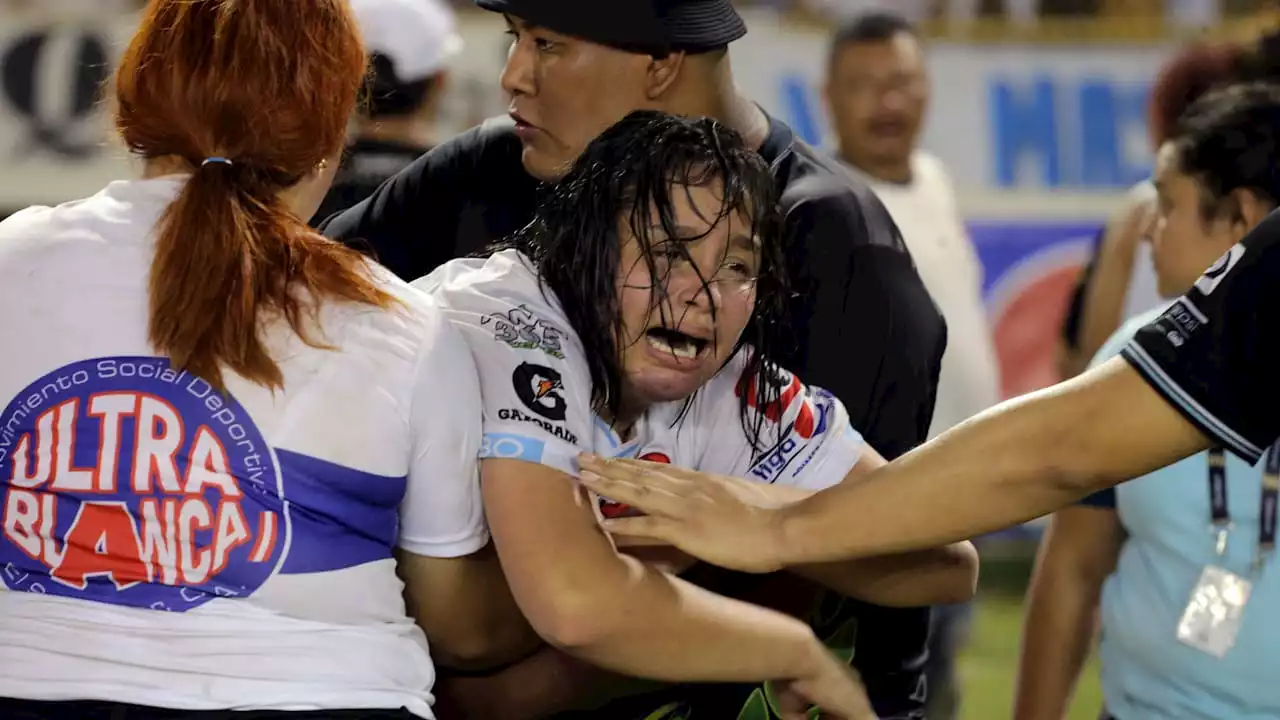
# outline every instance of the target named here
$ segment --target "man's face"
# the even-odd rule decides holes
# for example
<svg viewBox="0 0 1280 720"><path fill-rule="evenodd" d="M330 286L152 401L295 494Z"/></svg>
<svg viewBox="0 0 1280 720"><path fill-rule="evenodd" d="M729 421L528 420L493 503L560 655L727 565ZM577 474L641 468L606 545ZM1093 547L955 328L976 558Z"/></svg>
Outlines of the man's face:
<svg viewBox="0 0 1280 720"><path fill-rule="evenodd" d="M922 47L913 35L903 32L885 41L852 43L838 49L832 58L827 87L828 102L842 150L856 166L867 168L905 162L915 148L928 98L928 87Z"/></svg>
<svg viewBox="0 0 1280 720"><path fill-rule="evenodd" d="M515 17L507 16L508 31L512 41L500 80L502 86L511 98L510 111L517 122L517 133L523 144L522 164L530 174L543 181L559 179L595 137L632 111L655 107L647 98L646 90L652 58L646 55L630 53L533 26Z"/></svg>

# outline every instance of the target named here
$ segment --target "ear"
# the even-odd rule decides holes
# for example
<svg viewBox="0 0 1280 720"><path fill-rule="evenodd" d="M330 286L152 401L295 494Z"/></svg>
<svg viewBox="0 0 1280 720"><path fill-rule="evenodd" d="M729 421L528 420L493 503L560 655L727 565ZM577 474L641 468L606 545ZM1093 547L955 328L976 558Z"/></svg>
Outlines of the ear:
<svg viewBox="0 0 1280 720"><path fill-rule="evenodd" d="M1251 190L1244 188L1238 188L1230 194L1231 203L1235 206L1232 218L1233 224L1240 224L1241 236L1260 223L1275 207L1274 203L1261 197Z"/></svg>
<svg viewBox="0 0 1280 720"><path fill-rule="evenodd" d="M655 100L661 97L671 88L678 76L687 54L683 51L673 51L662 57L654 57L650 58L647 76L646 89L646 97L650 100Z"/></svg>

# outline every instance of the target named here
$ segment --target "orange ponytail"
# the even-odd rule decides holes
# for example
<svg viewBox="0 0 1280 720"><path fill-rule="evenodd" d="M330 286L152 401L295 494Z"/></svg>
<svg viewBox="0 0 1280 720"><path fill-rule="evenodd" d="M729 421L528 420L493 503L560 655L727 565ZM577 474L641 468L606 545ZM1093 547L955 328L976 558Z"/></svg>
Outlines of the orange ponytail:
<svg viewBox="0 0 1280 720"><path fill-rule="evenodd" d="M279 192L298 183L341 146L364 74L365 58L354 21L344 0L152 0L117 72L117 128L132 151L146 158L179 157L191 164L193 173L160 222L151 274L149 336L156 350L168 355L173 363L221 387L223 366L262 386L281 387L282 375L259 334L265 313L278 314L306 344L323 347L309 328L321 301L328 298L387 307L393 299L373 283L363 257L312 232L279 198ZM202 159L217 155L231 160L202 166Z"/></svg>

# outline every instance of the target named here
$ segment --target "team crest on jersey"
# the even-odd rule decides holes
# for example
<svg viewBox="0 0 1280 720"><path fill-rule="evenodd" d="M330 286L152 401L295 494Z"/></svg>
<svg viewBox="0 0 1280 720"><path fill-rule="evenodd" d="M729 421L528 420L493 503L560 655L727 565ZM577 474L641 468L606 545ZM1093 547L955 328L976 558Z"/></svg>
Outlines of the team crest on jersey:
<svg viewBox="0 0 1280 720"><path fill-rule="evenodd" d="M751 478L767 483L773 483L786 472L793 478L808 465L819 445L811 441L826 432L835 404L835 398L827 391L817 388L807 388L796 376L778 369L784 384L778 398L771 401L763 401L753 377L744 374L736 385L736 392L740 397L745 392L748 406L763 414L766 419L775 424L790 422L778 435L764 435L759 441L773 443L749 469Z"/></svg>
<svg viewBox="0 0 1280 720"><path fill-rule="evenodd" d="M1203 295L1207 296L1212 293L1243 255L1246 249L1243 244L1237 243L1215 261L1196 282L1195 286Z"/></svg>
<svg viewBox="0 0 1280 720"><path fill-rule="evenodd" d="M537 349L556 359L564 359L562 340L564 333L558 329L549 325L539 318L526 306L522 304L504 313L492 313L480 319L482 326L492 326L496 340L503 342L515 349Z"/></svg>
<svg viewBox="0 0 1280 720"><path fill-rule="evenodd" d="M0 413L0 489L4 490L0 577L10 590L44 593L156 610L187 611L217 597L242 597L253 593L272 575L282 556L289 522L279 470L273 452L243 407L199 378L172 368L166 359L151 357L112 357L82 361L51 372L23 389Z"/></svg>
<svg viewBox="0 0 1280 720"><path fill-rule="evenodd" d="M809 440L825 431L828 419L831 394L821 390L810 393L796 375L780 370L776 370L784 384L778 398L768 401L761 399L754 377L744 374L735 385L735 392L740 398L745 391L748 406L761 413L773 423L782 423L793 403L799 404L787 432L793 433L802 440Z"/></svg>

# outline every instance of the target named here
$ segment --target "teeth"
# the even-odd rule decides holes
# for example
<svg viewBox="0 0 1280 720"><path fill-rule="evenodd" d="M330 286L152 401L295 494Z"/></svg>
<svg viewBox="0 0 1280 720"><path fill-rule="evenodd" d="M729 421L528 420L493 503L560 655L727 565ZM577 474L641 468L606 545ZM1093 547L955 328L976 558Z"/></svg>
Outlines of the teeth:
<svg viewBox="0 0 1280 720"><path fill-rule="evenodd" d="M690 342L681 342L675 347L659 337L653 336L647 336L648 341L652 346L661 351L673 354L677 357L685 359L692 359L696 357L697 351L695 344Z"/></svg>

